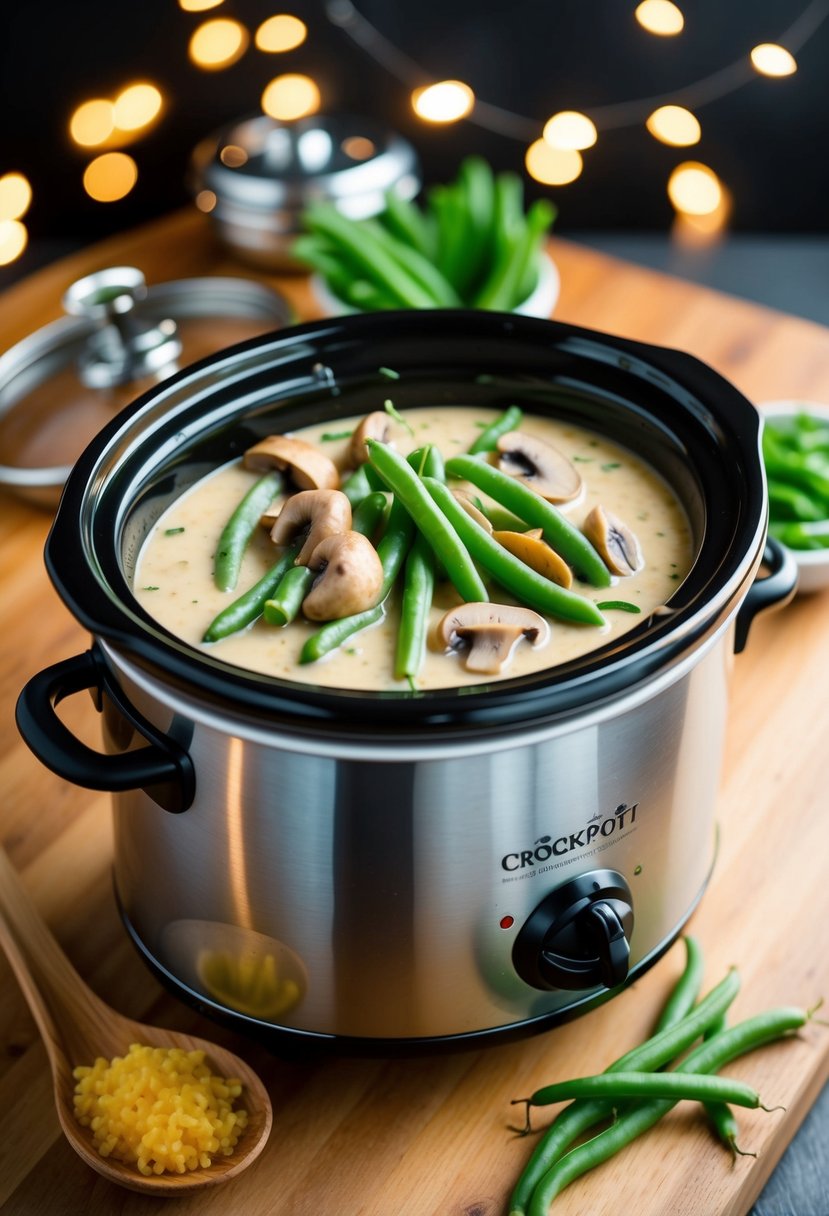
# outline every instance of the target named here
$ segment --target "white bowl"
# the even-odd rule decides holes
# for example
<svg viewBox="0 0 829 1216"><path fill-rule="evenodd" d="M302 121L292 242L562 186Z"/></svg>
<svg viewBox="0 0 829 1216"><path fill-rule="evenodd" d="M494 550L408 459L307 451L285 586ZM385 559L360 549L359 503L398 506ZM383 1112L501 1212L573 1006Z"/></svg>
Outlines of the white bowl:
<svg viewBox="0 0 829 1216"><path fill-rule="evenodd" d="M545 254L541 259L537 284L533 292L525 299L523 303L513 310L516 314L550 319L559 295L560 287L560 279L557 266L549 255ZM311 276L311 287L317 304L324 316L348 315L359 311L334 295L321 275L315 274Z"/></svg>
<svg viewBox="0 0 829 1216"><path fill-rule="evenodd" d="M789 549L798 566L798 578L797 593L815 592L829 586L829 549L819 550L803 550ZM763 417L768 419L783 418L802 413L810 415L829 424L829 404L793 399L786 399L759 403L757 407Z"/></svg>

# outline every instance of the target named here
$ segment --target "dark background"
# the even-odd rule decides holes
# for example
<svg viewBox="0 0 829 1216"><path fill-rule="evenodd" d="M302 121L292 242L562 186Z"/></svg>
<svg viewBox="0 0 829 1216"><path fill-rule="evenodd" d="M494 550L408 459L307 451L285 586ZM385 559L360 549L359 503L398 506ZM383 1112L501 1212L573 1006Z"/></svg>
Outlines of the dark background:
<svg viewBox="0 0 829 1216"><path fill-rule="evenodd" d="M184 173L191 150L202 136L227 121L256 110L263 86L280 71L302 71L314 77L321 87L324 109L380 116L416 143L428 182L451 177L464 152L481 151L496 167L523 170L524 144L480 129L469 121L442 128L423 124L410 113L407 88L374 62L327 19L323 3L231 0L204 14L184 13L173 0L3 3L0 75L5 98L0 173L18 169L31 180L35 197L26 218L31 248L1 275L17 277L50 255L134 225L189 202ZM560 108L584 108L672 92L746 56L752 44L777 39L807 6L807 0L698 0L684 4L686 30L677 38L658 38L642 30L633 17L634 4L618 0L408 1L358 0L359 11L434 78L457 77L469 82L480 98L539 122ZM685 159L702 159L718 173L733 194L733 233L821 234L827 232L827 75L829 27L827 20L798 54L799 72L780 81L756 76L732 93L697 110L704 136L694 149L672 149L658 143L640 126L601 133L578 182L548 191L559 207L558 232L668 233L674 215L664 189L671 167ZM149 79L163 90L167 105L161 122L127 150L138 161L139 180L129 197L111 204L95 203L83 194L83 168L95 152L74 147L66 129L73 109L87 98L111 95L135 78ZM206 17L235 16L252 31L267 16L286 9L305 19L310 31L305 45L284 55L265 55L252 47L228 70L204 73L187 60L188 37ZM528 196L546 192L527 178Z"/></svg>

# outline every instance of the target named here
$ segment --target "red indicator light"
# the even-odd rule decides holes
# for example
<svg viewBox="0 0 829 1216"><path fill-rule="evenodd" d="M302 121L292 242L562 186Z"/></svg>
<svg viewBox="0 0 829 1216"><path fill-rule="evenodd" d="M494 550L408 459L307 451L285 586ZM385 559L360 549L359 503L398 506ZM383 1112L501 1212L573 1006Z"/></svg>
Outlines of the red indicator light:
<svg viewBox="0 0 829 1216"><path fill-rule="evenodd" d="M502 917L499 924L502 929L506 930L512 927L514 923L514 917L510 915L505 915L507 916Z"/></svg>

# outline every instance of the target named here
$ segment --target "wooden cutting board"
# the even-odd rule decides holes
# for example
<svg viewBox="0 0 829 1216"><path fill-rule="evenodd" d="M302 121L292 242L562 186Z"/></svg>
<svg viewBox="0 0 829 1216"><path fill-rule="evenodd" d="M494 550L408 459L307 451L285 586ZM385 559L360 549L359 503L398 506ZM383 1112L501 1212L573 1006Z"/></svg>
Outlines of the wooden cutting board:
<svg viewBox="0 0 829 1216"><path fill-rule="evenodd" d="M532 1144L510 1134L511 1100L552 1079L599 1070L647 1034L683 963L678 944L642 979L609 1004L560 1029L516 1043L420 1060L336 1060L312 1063L281 1059L200 1019L161 990L139 962L117 919L110 882L112 840L108 797L70 786L45 770L19 741L12 710L21 684L43 666L84 649L89 641L58 600L43 570L41 555L49 520L45 513L2 495L0 515L2 730L0 737L0 836L40 909L78 969L103 998L128 1015L194 1031L230 1045L262 1072L273 1098L276 1123L261 1160L237 1181L197 1200L175 1201L176 1212L267 1216L499 1216ZM737 964L744 984L734 1008L735 1019L777 1004L811 1005L829 990L829 816L826 812L825 767L829 730L829 597L817 593L755 623L746 652L736 659L719 813L722 845L711 885L689 925L706 952L706 987ZM742 1147L759 1154L731 1163L695 1108L684 1104L621 1156L573 1186L553 1206L563 1216L609 1216L634 1209L641 1216L744 1216L829 1072L829 1028L813 1025L792 1041L775 1045L730 1066L727 1073L756 1083L768 1105L784 1104L785 1112L740 1115ZM688 350L709 362L756 401L791 396L829 400L829 334L827 330L557 241L551 247L562 276L561 319ZM4 959L0 962L0 1211L11 1216L142 1216L158 1210L154 1201L110 1187L88 1170L64 1143L54 1114L45 1054ZM105 265L138 264L150 282L202 273L254 274L222 255L201 216L186 212L116 238L45 269L0 296L0 331L9 345L58 314L61 291L80 275ZM96 744L99 726L88 697L68 701L64 714L81 736ZM302 318L315 315L305 282L299 278L280 282Z"/></svg>

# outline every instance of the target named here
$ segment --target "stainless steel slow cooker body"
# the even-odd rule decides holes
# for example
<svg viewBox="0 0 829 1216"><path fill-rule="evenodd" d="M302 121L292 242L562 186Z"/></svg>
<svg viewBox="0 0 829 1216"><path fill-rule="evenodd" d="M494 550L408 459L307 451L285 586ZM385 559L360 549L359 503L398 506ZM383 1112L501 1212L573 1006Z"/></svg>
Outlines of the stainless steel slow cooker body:
<svg viewBox="0 0 829 1216"><path fill-rule="evenodd" d="M34 752L68 780L115 791L115 886L125 923L148 964L177 991L209 1013L274 1041L286 1037L359 1049L458 1041L544 1028L606 997L656 959L676 936L703 891L714 857L716 799L731 657L757 611L792 594L795 576L778 549L772 552L773 577L754 581L764 551L766 514L757 412L712 370L686 356L551 322L469 312L405 312L313 323L244 344L191 368L139 400L93 442L71 475L47 545L47 565L60 595L96 639L91 651L40 673L21 694L17 721ZM392 694L322 689L243 671L171 637L143 612L129 590L137 552L160 512L194 481L268 432L369 411L389 396L388 367L400 375L391 388L398 408L457 401L553 412L610 435L649 459L679 492L691 522L697 550L693 568L668 605L617 642L550 672L469 689ZM101 700L106 755L89 750L63 727L52 707L62 696L90 687Z"/></svg>

